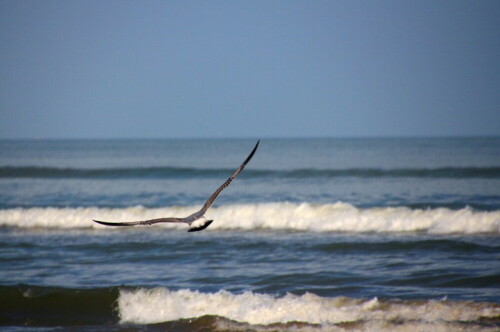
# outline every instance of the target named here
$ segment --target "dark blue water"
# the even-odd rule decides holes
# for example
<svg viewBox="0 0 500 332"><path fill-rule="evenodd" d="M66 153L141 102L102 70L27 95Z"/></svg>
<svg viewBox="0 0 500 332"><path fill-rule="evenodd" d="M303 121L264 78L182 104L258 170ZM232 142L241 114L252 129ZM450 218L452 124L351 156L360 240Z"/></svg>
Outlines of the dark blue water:
<svg viewBox="0 0 500 332"><path fill-rule="evenodd" d="M119 229L94 224L91 220L128 221L170 216L185 216L199 209L211 193L224 181L249 153L256 140L214 140L0 141L0 326L14 330L18 326L94 329L258 330L272 324L279 330L297 328L337 330L440 329L445 331L496 330L500 321L500 138L483 138L405 139L264 139L249 165L219 197L206 216L216 221L203 232L187 233L185 225L164 225Z"/></svg>

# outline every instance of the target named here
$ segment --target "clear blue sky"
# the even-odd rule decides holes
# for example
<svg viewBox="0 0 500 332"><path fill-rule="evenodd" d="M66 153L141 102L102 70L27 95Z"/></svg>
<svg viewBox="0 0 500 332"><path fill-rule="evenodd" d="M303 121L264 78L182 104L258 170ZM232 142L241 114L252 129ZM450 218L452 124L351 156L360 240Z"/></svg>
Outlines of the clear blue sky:
<svg viewBox="0 0 500 332"><path fill-rule="evenodd" d="M0 138L75 138L308 137L413 136L445 136L500 135L500 1L305 1L62 1L0 0Z"/></svg>

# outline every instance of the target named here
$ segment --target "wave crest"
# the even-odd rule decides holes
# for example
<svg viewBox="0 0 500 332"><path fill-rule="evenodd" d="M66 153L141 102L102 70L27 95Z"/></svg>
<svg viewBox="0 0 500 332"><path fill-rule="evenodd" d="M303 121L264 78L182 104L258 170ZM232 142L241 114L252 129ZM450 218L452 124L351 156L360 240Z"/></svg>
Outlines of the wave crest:
<svg viewBox="0 0 500 332"><path fill-rule="evenodd" d="M413 209L402 207L359 208L346 203L319 204L279 202L280 203L236 204L212 208L207 213L207 218L216 220L207 230L256 230L260 229L323 232L419 232L437 234L472 234L481 233L500 234L500 211L478 211L468 208L453 210L445 208L427 209ZM95 207L83 208L20 208L0 210L0 226L26 228L88 228L111 229L91 222L94 219L118 222L151 219L172 216L186 216L198 210L200 206L149 208L138 206L126 208L99 208ZM162 224L154 227L177 228L185 229L184 225L172 224Z"/></svg>
<svg viewBox="0 0 500 332"><path fill-rule="evenodd" d="M398 321L403 324L417 321L430 322L468 322L477 321L483 318L497 318L500 314L500 306L495 304L458 301L417 300L395 301L372 299L356 299L344 297L325 298L309 293L298 295L288 294L282 297L246 292L242 294L235 294L222 290L216 293L204 293L183 289L174 291L162 287L151 289L121 290L118 300L119 317L122 323L148 324L209 315L224 317L235 321L253 324L266 324L294 322L303 322L311 324L336 324L350 322L364 322L368 321L379 322Z"/></svg>

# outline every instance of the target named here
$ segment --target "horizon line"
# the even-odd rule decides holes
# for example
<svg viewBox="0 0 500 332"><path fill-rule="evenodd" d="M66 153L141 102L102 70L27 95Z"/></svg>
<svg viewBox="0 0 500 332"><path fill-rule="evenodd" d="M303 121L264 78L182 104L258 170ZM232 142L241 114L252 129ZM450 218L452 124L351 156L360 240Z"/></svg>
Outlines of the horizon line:
<svg viewBox="0 0 500 332"><path fill-rule="evenodd" d="M500 138L500 135L468 135L463 135L378 135L326 136L253 136L233 137L229 136L225 137L205 137L201 136L183 137L0 137L0 140L5 141L28 141L75 140L157 140L243 140L266 139L273 140L288 139L292 140L303 139L421 139L472 138Z"/></svg>

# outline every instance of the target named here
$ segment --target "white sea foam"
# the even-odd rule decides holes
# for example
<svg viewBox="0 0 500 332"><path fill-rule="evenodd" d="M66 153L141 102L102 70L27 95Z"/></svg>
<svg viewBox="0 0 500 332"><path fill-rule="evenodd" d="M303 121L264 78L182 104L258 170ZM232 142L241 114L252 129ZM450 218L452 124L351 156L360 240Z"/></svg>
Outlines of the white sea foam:
<svg viewBox="0 0 500 332"><path fill-rule="evenodd" d="M212 315L224 317L233 321L266 325L275 323L302 322L312 324L330 325L351 322L372 322L375 326L390 322L407 323L414 327L414 322L424 322L427 326L435 324L479 321L480 318L492 318L500 316L500 306L493 304L461 301L435 300L403 301L380 301L376 298L366 300L342 297L326 298L309 293L302 295L288 294L282 297L246 292L242 294L235 294L225 291L214 293L202 293L185 289L174 291L164 288L121 290L118 301L119 315L122 323L146 324Z"/></svg>
<svg viewBox="0 0 500 332"><path fill-rule="evenodd" d="M412 209L403 207L358 208L347 203L322 204L296 203L280 202L282 203L238 204L211 208L206 214L206 218L216 220L206 231L229 229L252 230L258 229L291 230L321 232L327 231L336 232L421 232L437 234L468 234L481 233L500 234L500 211L478 211L468 208L453 210L445 208L429 209ZM24 208L0 210L0 226L10 226L26 228L86 228L115 229L93 223L92 219L118 222L150 219L171 216L186 216L199 209L200 206L156 208L138 207L124 208ZM171 224L162 224L154 227L162 227L186 229L185 225Z"/></svg>

